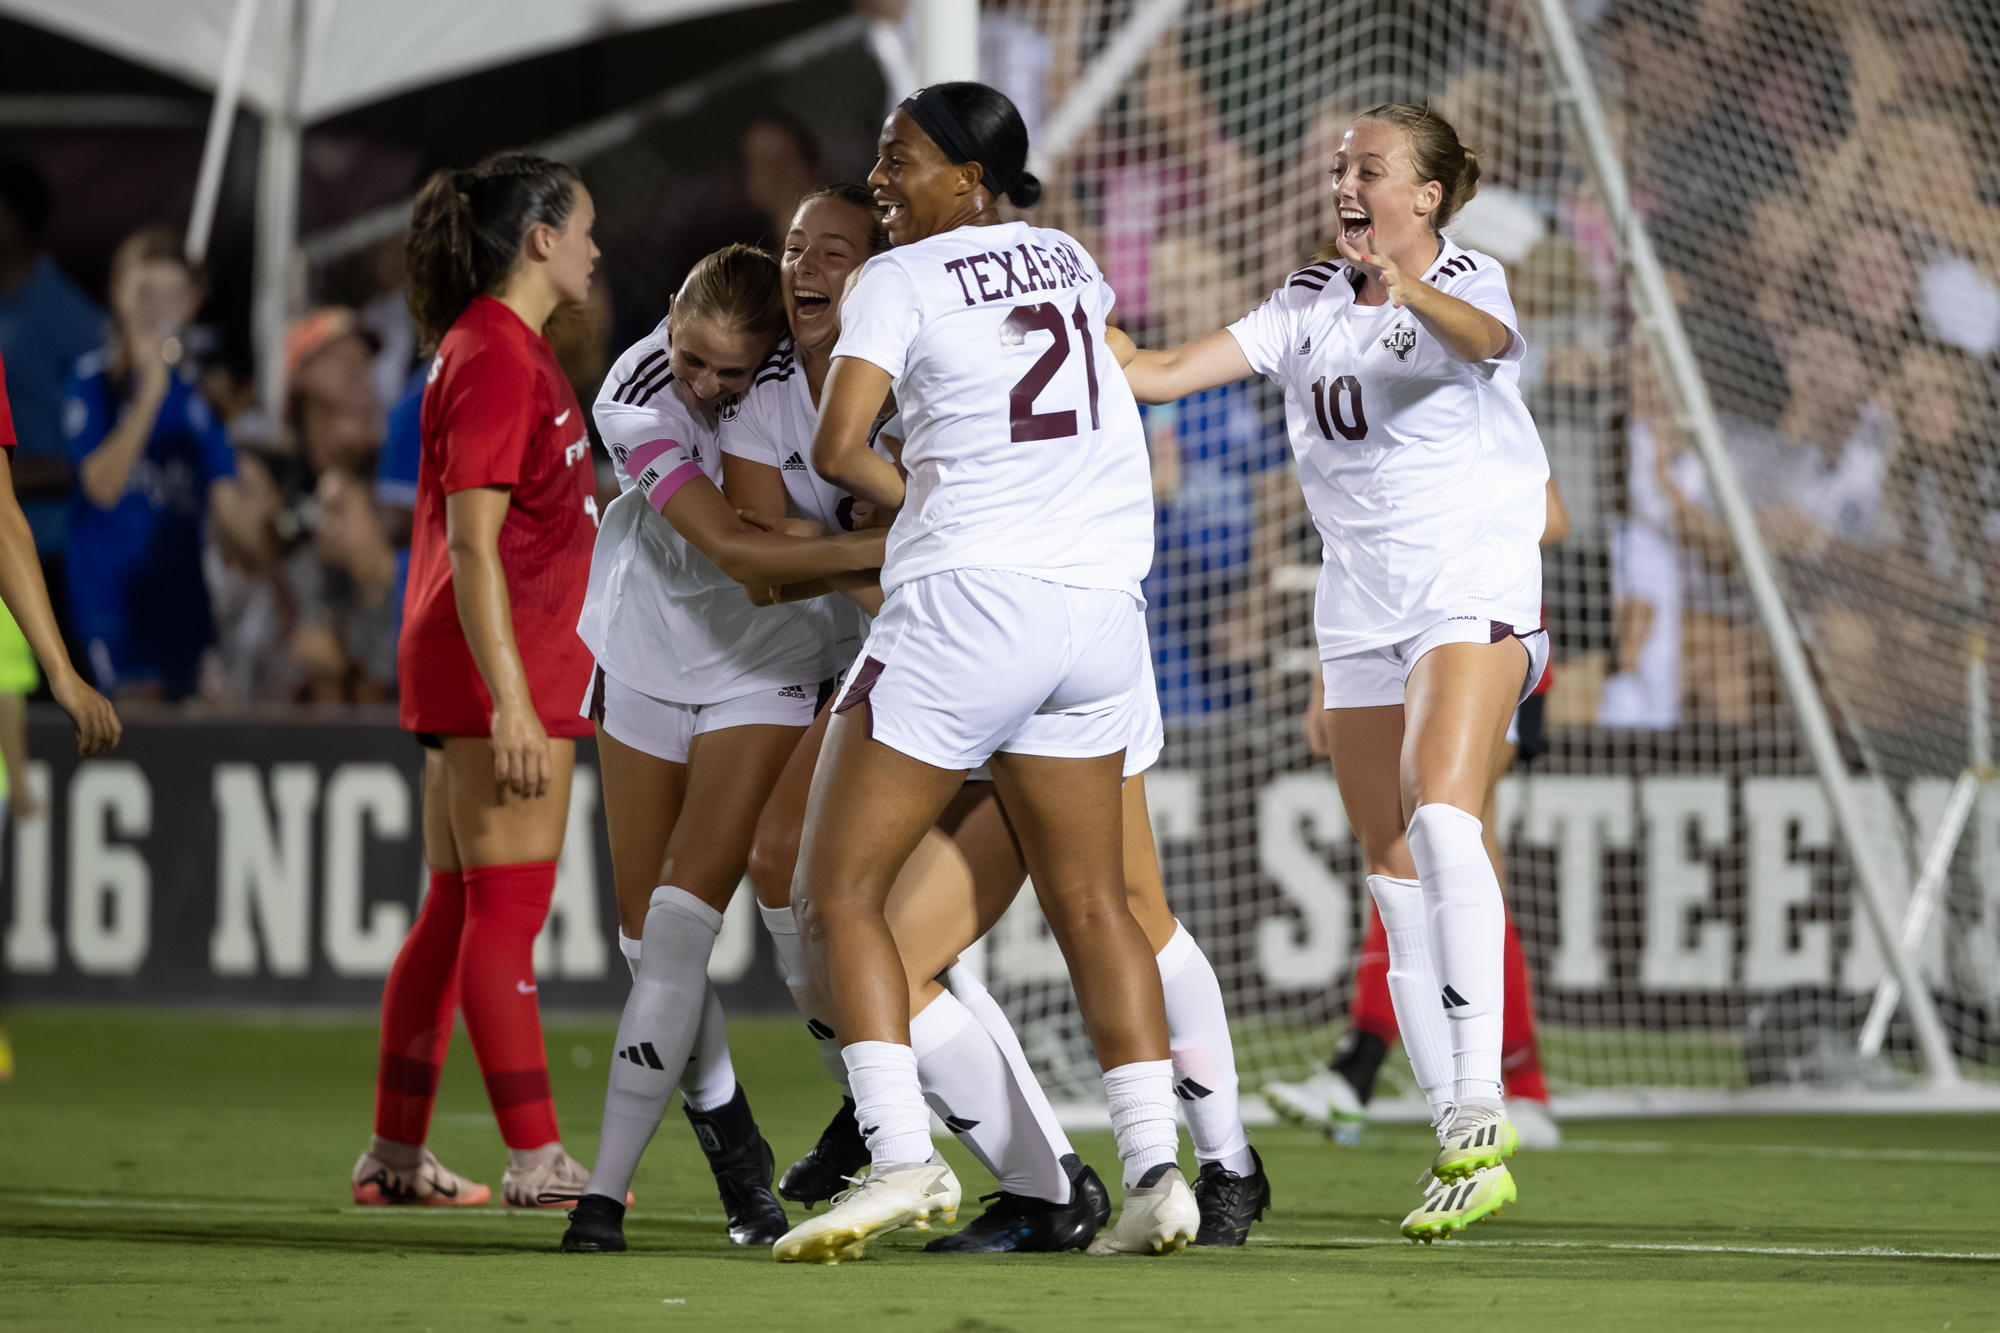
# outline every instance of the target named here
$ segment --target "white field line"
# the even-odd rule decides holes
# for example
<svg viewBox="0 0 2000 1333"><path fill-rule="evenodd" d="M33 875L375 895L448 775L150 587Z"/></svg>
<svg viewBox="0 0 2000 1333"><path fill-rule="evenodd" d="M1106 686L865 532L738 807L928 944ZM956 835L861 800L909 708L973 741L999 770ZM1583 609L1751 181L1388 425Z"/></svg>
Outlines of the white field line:
<svg viewBox="0 0 2000 1333"><path fill-rule="evenodd" d="M1521 1248L1683 1253L1704 1253L1767 1256L1855 1257L2000 1261L2000 1252L1951 1252L1908 1250L1885 1247L1833 1248L1807 1247L1768 1247L1664 1243L1533 1240L1453 1240L1440 1244L1473 1248ZM1416 1243L1400 1238L1335 1236L1304 1242L1316 1245L1411 1246ZM1254 1235L1248 1238L1253 1242L1297 1245L1300 1241Z"/></svg>
<svg viewBox="0 0 2000 1333"><path fill-rule="evenodd" d="M1804 1145L1683 1144L1666 1142L1566 1139L1559 1151L1570 1152L1651 1155L1679 1155L1721 1157L1798 1157L1834 1160L2000 1164L2000 1152L1964 1150L1877 1148L1845 1148Z"/></svg>

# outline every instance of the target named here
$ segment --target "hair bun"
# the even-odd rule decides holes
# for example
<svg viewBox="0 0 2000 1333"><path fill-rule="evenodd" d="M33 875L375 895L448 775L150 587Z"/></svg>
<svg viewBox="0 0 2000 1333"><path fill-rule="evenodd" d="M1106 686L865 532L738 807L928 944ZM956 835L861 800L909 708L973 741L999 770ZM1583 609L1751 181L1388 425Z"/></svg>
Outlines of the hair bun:
<svg viewBox="0 0 2000 1333"><path fill-rule="evenodd" d="M1033 174L1024 170L1006 193L1009 200L1014 206L1023 210L1033 208L1040 200L1043 187L1039 179Z"/></svg>

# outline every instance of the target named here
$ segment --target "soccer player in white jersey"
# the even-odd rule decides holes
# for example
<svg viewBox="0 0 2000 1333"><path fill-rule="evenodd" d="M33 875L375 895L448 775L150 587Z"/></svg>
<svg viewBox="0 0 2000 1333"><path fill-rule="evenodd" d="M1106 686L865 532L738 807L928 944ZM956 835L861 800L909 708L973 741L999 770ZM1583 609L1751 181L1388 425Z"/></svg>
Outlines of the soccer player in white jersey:
<svg viewBox="0 0 2000 1333"><path fill-rule="evenodd" d="M1504 900L1481 840L1482 794L1512 713L1547 665L1547 634L1538 627L1547 458L1516 384L1523 346L1501 265L1442 236L1441 229L1477 188L1478 163L1447 122L1426 107L1395 104L1365 110L1346 133L1332 167L1339 226L1333 249L1289 277L1263 305L1232 326L1166 352L1136 352L1122 336L1116 340L1133 391L1144 402L1165 402L1262 372L1281 386L1302 486L1325 548L1315 614L1335 778L1368 865L1368 883L1387 931L1395 1017L1440 1138L1423 1201L1402 1226L1413 1240L1445 1238L1514 1199L1516 1189L1504 1163L1518 1142L1501 1097Z"/></svg>
<svg viewBox="0 0 2000 1333"><path fill-rule="evenodd" d="M606 378L593 412L623 488L602 518L578 631L597 661L583 713L595 721L624 952L635 980L618 1029L598 1156L561 1246L571 1252L621 1251L626 1186L676 1087L723 1196L732 1241L768 1245L788 1224L770 1186L774 1164L730 1063L720 1004L707 979L708 962L730 899L741 880L758 812L812 715L831 666L824 614L812 605L755 606L741 584L781 584L880 565L884 543L879 532L804 537L769 533L738 518L738 508L783 508L783 487L740 485L725 492L717 413L743 390L783 329L777 265L762 251L732 245L697 262L658 329L624 353Z"/></svg>
<svg viewBox="0 0 2000 1333"><path fill-rule="evenodd" d="M826 986L873 1168L863 1183L773 1247L778 1260L840 1261L886 1230L955 1218L961 1189L933 1145L911 1037L907 978L883 909L898 873L975 767L988 762L1075 983L1082 1015L1102 1064L1126 1185L1123 1215L1091 1252L1152 1252L1185 1246L1199 1223L1196 1204L1178 1170L1173 1075L1159 970L1124 895L1120 787L1134 711L1152 702L1140 587L1154 549L1145 435L1129 390L1112 371L1103 331L1114 297L1083 248L1062 233L999 220L998 199L1032 207L1041 187L1024 169L1028 139L1016 108L993 88L959 82L919 90L886 121L871 182L897 248L869 260L847 300L811 457L816 471L857 498L896 512L880 581L888 599L840 693L814 779L793 894L813 982ZM903 473L868 448L876 411L892 386L904 425Z"/></svg>
<svg viewBox="0 0 2000 1333"><path fill-rule="evenodd" d="M969 969L955 969L949 991L935 979L956 961L956 949L938 958L931 947L940 934L931 917L947 901L958 901L943 832L933 832L927 851L904 867L897 899L914 910L891 915L911 987L912 1038L925 1099L1001 1185L982 1219L926 1247L935 1252L1056 1251L1087 1246L1110 1211L1103 1185L1072 1151L1004 1014ZM780 514L749 516L780 531L840 531L854 528L854 500L813 471L807 461L839 327L839 296L863 261L891 245L873 196L865 186L844 183L818 191L801 200L787 234L782 263L782 293L791 334L759 366L749 389L721 412L720 439L731 494L762 488L781 496ZM765 820L750 863L762 915L795 996L834 1077L845 1085L845 1069L832 1038L834 1014L808 984L789 890L799 830L791 828L782 871L776 871ZM873 570L862 575L752 592L760 601L806 598L823 610L835 668L844 671L858 654L867 616L882 605ZM824 712L795 750L769 802L802 821L806 792L830 714ZM864 1148L857 1161L844 1154L831 1171L788 1171L779 1192L808 1206L842 1191L867 1160ZM844 1106L846 1138L858 1147L859 1131ZM824 596L832 583L846 584L849 596ZM833 1175L816 1188L804 1178Z"/></svg>

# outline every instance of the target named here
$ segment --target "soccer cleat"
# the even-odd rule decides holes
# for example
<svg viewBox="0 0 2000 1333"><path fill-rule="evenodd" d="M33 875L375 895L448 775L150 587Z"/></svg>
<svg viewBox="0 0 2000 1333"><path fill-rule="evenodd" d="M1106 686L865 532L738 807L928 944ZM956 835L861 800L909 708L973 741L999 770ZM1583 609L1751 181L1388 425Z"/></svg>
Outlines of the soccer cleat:
<svg viewBox="0 0 2000 1333"><path fill-rule="evenodd" d="M356 1204L367 1206L417 1205L426 1206L472 1206L488 1203L492 1194L488 1186L473 1182L443 1167L429 1149L421 1149L419 1164L413 1172L400 1171L369 1152L363 1152L352 1173L352 1196Z"/></svg>
<svg viewBox="0 0 2000 1333"><path fill-rule="evenodd" d="M831 1199L848 1187L850 1181L869 1165L870 1155L855 1116L855 1101L850 1097L844 1097L842 1106L826 1127L813 1149L786 1169L777 1186L777 1193L785 1199L803 1204L809 1212L815 1203Z"/></svg>
<svg viewBox="0 0 2000 1333"><path fill-rule="evenodd" d="M1275 1114L1291 1122L1316 1130L1344 1146L1358 1144L1368 1111L1352 1084L1341 1074L1323 1069L1300 1083L1265 1083L1260 1092Z"/></svg>
<svg viewBox="0 0 2000 1333"><path fill-rule="evenodd" d="M1115 1228L1099 1234L1086 1251L1093 1255L1132 1254L1157 1254L1182 1250L1197 1234L1202 1220L1199 1206L1176 1165L1164 1163L1150 1169L1137 1185L1125 1191L1123 1205Z"/></svg>
<svg viewBox="0 0 2000 1333"><path fill-rule="evenodd" d="M1061 1162L1071 1181L1071 1199L1065 1205L1003 1191L981 1197L981 1202L993 1201L983 1214L958 1232L929 1242L923 1249L928 1253L1052 1253L1085 1248L1109 1218L1109 1195L1098 1175L1073 1154L1066 1154Z"/></svg>
<svg viewBox="0 0 2000 1333"><path fill-rule="evenodd" d="M783 1236L790 1225L782 1206L771 1192L775 1156L751 1114L746 1094L739 1083L729 1104L703 1112L683 1107L712 1170L726 1214L728 1238L735 1244L769 1246Z"/></svg>
<svg viewBox="0 0 2000 1333"><path fill-rule="evenodd" d="M1246 1243L1252 1223L1261 1218L1271 1202L1270 1184L1255 1149L1250 1149L1254 1171L1247 1177L1230 1171L1219 1162L1210 1162L1203 1165L1192 1188L1200 1216L1200 1224L1192 1244L1199 1246L1240 1246Z"/></svg>
<svg viewBox="0 0 2000 1333"><path fill-rule="evenodd" d="M828 1212L807 1220L784 1235L772 1248L777 1262L805 1262L831 1264L863 1257L867 1242L909 1225L926 1231L933 1216L946 1223L954 1221L961 1197L960 1184L941 1156L934 1153L928 1162L896 1166L855 1179L853 1187L836 1196Z"/></svg>
<svg viewBox="0 0 2000 1333"><path fill-rule="evenodd" d="M532 1165L518 1169L511 1164L503 1174L502 1196L506 1206L517 1208L572 1209L578 1206L589 1178L590 1172L557 1145L552 1145L554 1149ZM625 1206L630 1207L633 1201L628 1191Z"/></svg>
<svg viewBox="0 0 2000 1333"><path fill-rule="evenodd" d="M1450 1124L1440 1136L1441 1145L1430 1168L1438 1179L1448 1181L1464 1178L1481 1169L1496 1166L1515 1153L1519 1144L1518 1132L1508 1118L1504 1103L1496 1099L1468 1099L1458 1106Z"/></svg>
<svg viewBox="0 0 2000 1333"><path fill-rule="evenodd" d="M1498 1215L1503 1205L1514 1202L1518 1194L1512 1178L1504 1164L1476 1169L1467 1179L1455 1181L1433 1179L1428 1186L1426 1201L1404 1219L1400 1232L1408 1239L1426 1244L1451 1237L1477 1221Z"/></svg>
<svg viewBox="0 0 2000 1333"><path fill-rule="evenodd" d="M584 1194L569 1215L569 1226L561 1239L560 1250L567 1253L623 1253L628 1248L622 1231L622 1221L626 1208L614 1199L596 1194Z"/></svg>
<svg viewBox="0 0 2000 1333"><path fill-rule="evenodd" d="M1546 1102L1527 1098L1509 1098L1506 1103L1509 1122L1515 1127L1520 1147L1532 1150L1559 1149L1562 1144L1562 1131Z"/></svg>

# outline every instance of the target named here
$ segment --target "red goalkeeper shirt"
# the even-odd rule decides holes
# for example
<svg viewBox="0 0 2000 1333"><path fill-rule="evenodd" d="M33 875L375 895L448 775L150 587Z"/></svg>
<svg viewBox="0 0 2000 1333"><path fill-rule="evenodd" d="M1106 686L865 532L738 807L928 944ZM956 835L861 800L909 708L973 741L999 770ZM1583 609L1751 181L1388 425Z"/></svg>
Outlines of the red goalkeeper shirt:
<svg viewBox="0 0 2000 1333"><path fill-rule="evenodd" d="M593 472L584 416L548 342L499 301L482 295L451 325L433 362L421 407L421 456L404 621L398 653L401 726L409 730L447 735L489 736L493 701L466 642L458 617L446 540L446 497L455 491L491 485L510 489L509 511L498 537L498 552L508 589L515 638L538 714L551 737L590 735L592 727L579 713L592 671L591 655L576 633L595 537Z"/></svg>

